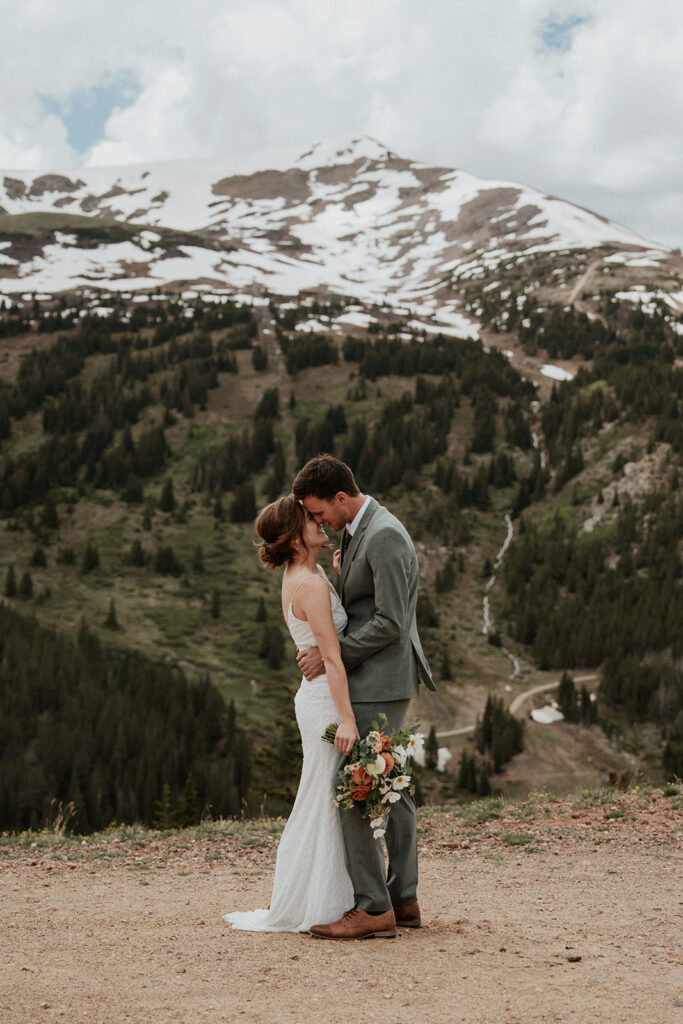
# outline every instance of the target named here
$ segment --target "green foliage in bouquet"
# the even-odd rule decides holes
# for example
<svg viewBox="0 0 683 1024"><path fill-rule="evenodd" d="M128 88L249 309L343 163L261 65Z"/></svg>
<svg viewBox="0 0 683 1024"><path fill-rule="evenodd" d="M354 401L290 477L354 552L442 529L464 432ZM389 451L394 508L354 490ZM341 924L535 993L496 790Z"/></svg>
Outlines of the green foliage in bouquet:
<svg viewBox="0 0 683 1024"><path fill-rule="evenodd" d="M341 810L348 810L357 805L361 805L363 817L369 817L374 839L384 836L391 805L401 799L401 791L406 789L412 794L415 790L411 775L405 770L410 758L423 749L424 739L421 733L417 732L417 724L412 729L390 733L385 730L387 721L386 716L382 714L379 722L373 722L373 729L363 738L356 742L344 765L338 770L335 781L337 793L336 804ZM334 744L338 724L330 723L321 739Z"/></svg>

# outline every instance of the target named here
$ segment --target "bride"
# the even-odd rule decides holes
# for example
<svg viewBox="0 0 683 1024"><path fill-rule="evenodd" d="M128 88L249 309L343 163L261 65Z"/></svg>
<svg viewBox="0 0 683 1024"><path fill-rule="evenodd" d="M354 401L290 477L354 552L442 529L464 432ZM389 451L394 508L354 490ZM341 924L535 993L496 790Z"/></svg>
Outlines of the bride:
<svg viewBox="0 0 683 1024"><path fill-rule="evenodd" d="M303 679L293 702L303 744L303 767L296 799L278 847L270 909L227 913L224 917L236 930L305 932L314 924L336 921L354 902L353 889L345 867L344 850L339 814L335 804L334 777L344 755L349 754L359 735L350 701L346 674L340 655L339 638L348 620L340 600L318 562L319 552L327 540L326 533L291 495L275 501L260 512L254 525L261 540L258 555L270 570L285 565L282 583L282 609L289 631L299 650L316 645L322 654L324 673L313 680ZM321 739L322 733L332 720L339 723L334 747Z"/></svg>

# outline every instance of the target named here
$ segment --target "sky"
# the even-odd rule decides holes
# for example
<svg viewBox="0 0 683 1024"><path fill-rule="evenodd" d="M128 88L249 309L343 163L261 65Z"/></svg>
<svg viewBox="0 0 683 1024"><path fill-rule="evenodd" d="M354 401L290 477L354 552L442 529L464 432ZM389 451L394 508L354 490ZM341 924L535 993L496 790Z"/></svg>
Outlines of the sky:
<svg viewBox="0 0 683 1024"><path fill-rule="evenodd" d="M533 186L583 205L653 240L683 247L683 3L673 0L419 0L145 0L0 0L2 70L0 74L0 169L43 170L196 158L226 158L285 150L295 152L332 137L371 135L403 157Z"/></svg>

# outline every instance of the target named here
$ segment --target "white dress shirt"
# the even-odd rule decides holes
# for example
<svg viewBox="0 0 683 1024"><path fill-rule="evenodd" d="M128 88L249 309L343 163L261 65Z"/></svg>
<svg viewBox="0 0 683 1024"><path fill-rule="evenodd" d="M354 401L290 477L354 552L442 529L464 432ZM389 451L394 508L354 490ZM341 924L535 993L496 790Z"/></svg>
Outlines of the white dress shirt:
<svg viewBox="0 0 683 1024"><path fill-rule="evenodd" d="M346 524L346 529L352 538L361 520L363 515L371 500L371 496L367 495L360 509L354 518L351 523Z"/></svg>

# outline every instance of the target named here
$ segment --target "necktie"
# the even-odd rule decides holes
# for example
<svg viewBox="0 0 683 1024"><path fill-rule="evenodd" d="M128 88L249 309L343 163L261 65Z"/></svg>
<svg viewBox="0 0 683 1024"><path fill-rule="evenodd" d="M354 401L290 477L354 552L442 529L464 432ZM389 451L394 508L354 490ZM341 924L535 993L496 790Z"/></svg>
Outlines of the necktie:
<svg viewBox="0 0 683 1024"><path fill-rule="evenodd" d="M340 568L343 564L344 558L351 536L348 530L345 527L344 530L341 542L341 547Z"/></svg>

